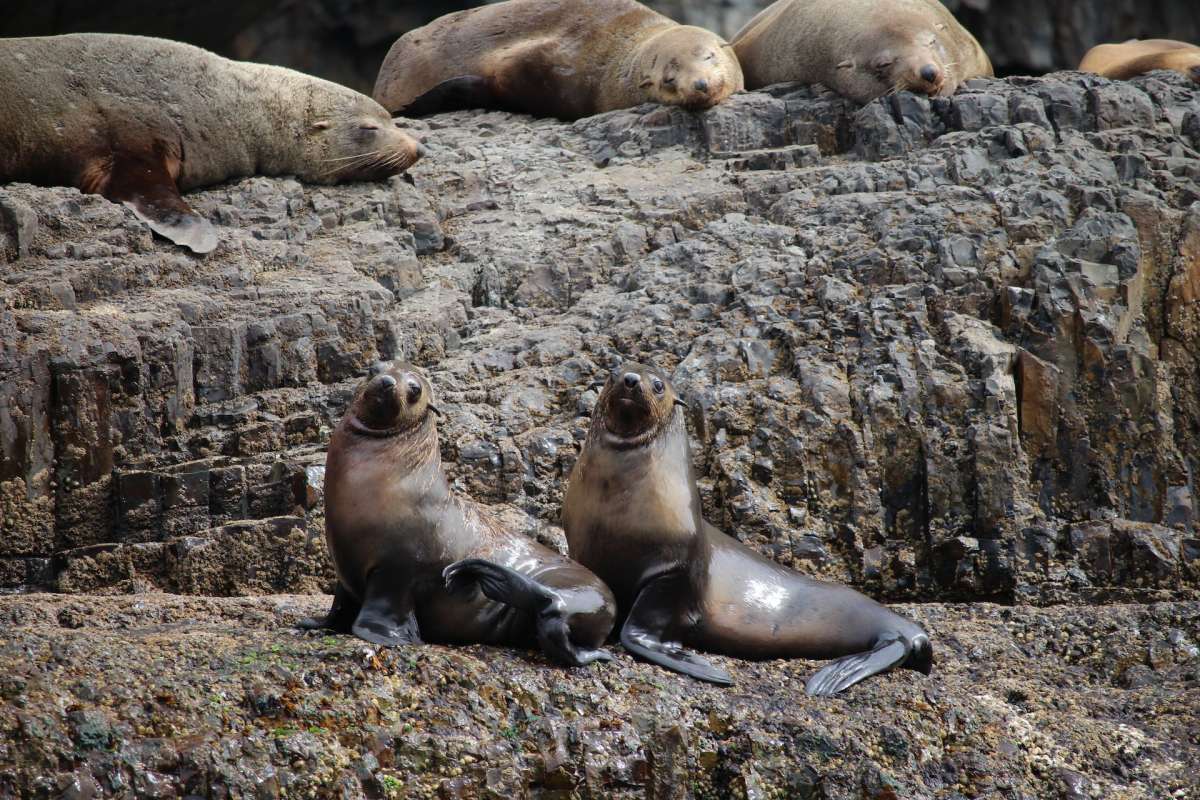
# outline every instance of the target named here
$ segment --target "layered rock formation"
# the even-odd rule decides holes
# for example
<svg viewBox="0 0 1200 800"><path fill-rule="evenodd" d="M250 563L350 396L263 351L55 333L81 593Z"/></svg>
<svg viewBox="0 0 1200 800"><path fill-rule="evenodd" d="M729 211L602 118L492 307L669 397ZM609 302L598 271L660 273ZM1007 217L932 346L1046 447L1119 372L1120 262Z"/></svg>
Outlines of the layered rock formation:
<svg viewBox="0 0 1200 800"><path fill-rule="evenodd" d="M797 694L811 664L736 665L741 695L723 695L621 658L613 680L545 670L537 658L435 649L366 657L345 639L328 645L275 630L326 601L224 600L12 598L3 673L29 661L38 673L4 690L20 700L1 724L26 738L0 755L0 779L29 793L77 779L64 754L92 770L93 752L149 747L199 728L201 750L150 769L180 786L201 772L208 786L244 787L286 763L311 764L263 727L225 769L213 766L225 726L245 725L241 710L138 716L132 694L105 705L109 690L157 664L191 664L189 652L233 652L238 624L254 628L246 646L289 648L289 674L266 674L263 692L285 695L294 680L346 686L341 666L318 667L323 656L384 666L353 686L419 716L367 715L395 768L359 735L312 757L373 796L379 772L487 782L502 757L424 743L408 759L397 730L455 724L471 740L506 746L513 716L490 735L470 696L571 680L570 697L518 703L539 718L593 716L630 682L678 728L659 735L621 705L587 756L588 727L561 726L522 750L554 764L500 775L495 794L629 790L720 796L729 788L834 797L906 795L977 793L988 786L1027 798L1065 791L1169 797L1196 766L1196 742L1177 732L1200 721L1195 702L1178 704L1179 723L1154 721L1167 699L1196 695L1200 542L1196 532L1200 244L1200 92L1178 76L1156 75L1125 84L1069 73L1049 78L974 82L950 100L898 95L862 107L807 87L746 94L702 115L652 105L565 124L500 113L455 113L412 124L431 149L406 182L326 188L257 177L188 196L220 228L222 246L201 260L157 240L122 207L66 189L0 187L0 580L6 588L98 593L156 590L197 595L314 592L329 587L321 498L324 445L363 369L376 358L408 358L428 371L440 401L443 457L457 489L494 506L515 529L561 548L558 506L597 395L588 386L624 357L651 359L670 370L687 401L705 512L719 526L782 563L892 600L1017 602L1019 608L915 606L947 660L933 679L899 674L855 693L838 713L876 734L878 708L918 709L893 719L890 761L847 733L829 759L803 760L797 746L822 709ZM425 684L400 668L412 658L430 659L421 679L469 684L440 721L424 716ZM709 708L732 708L761 704L731 744L699 727ZM98 690L69 701L57 671L96 673ZM279 725L335 728L285 705L260 716ZM997 659L1012 681L980 709L972 692L995 677ZM1069 722L1047 743L1025 708ZM94 723L117 734L88 749L78 737ZM921 729L942 739L901 752ZM126 651L132 672L102 664ZM248 663L230 679L250 680L262 670ZM1076 607L1109 601L1166 605ZM220 657L194 670L229 670ZM800 719L785 738L776 722ZM501 665L481 677L480 658Z"/></svg>

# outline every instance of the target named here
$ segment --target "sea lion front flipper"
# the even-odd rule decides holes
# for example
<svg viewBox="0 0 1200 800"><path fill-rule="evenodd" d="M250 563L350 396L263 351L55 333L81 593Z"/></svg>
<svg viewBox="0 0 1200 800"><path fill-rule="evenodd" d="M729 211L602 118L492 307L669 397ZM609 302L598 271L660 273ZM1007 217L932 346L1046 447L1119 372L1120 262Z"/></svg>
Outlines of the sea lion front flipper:
<svg viewBox="0 0 1200 800"><path fill-rule="evenodd" d="M331 607L324 617L305 618L297 622L297 627L303 630L312 630L327 629L342 633L350 633L354 622L360 611L360 604L339 581L335 590L334 598Z"/></svg>
<svg viewBox="0 0 1200 800"><path fill-rule="evenodd" d="M198 254L210 253L218 244L218 237L211 223L192 209L182 198L170 169L165 145L157 143L152 151L138 152L128 149L114 153L106 187L102 194L110 200L122 203L155 232L178 245L186 247Z"/></svg>
<svg viewBox="0 0 1200 800"><path fill-rule="evenodd" d="M411 589L395 590L397 583L395 574L389 580L385 580L378 569L368 578L364 601L351 629L356 636L372 643L391 646L422 643L414 607Z"/></svg>
<svg viewBox="0 0 1200 800"><path fill-rule="evenodd" d="M816 673L806 683L806 692L813 696L831 696L866 678L900 664L908 657L910 648L900 639L889 639L878 644L872 650L843 657L831 662Z"/></svg>
<svg viewBox="0 0 1200 800"><path fill-rule="evenodd" d="M582 666L595 661L611 661L612 655L603 650L579 648L571 641L564 600L555 590L509 568L478 558L467 558L450 565L442 572L447 589L453 592L460 591L475 582L486 597L534 615L538 641L546 655L557 662L572 666Z"/></svg>
<svg viewBox="0 0 1200 800"><path fill-rule="evenodd" d="M676 623L676 598L686 595L686 589L676 585L685 578L677 573L656 577L640 591L621 630L620 641L626 649L645 660L704 681L720 685L731 685L733 681L730 675L701 656L686 650L677 642L663 641L663 637Z"/></svg>
<svg viewBox="0 0 1200 800"><path fill-rule="evenodd" d="M502 104L493 90L492 84L487 78L477 75L466 75L452 78L442 81L414 99L403 108L390 110L394 113L408 117L419 117L442 112L480 108L499 108Z"/></svg>

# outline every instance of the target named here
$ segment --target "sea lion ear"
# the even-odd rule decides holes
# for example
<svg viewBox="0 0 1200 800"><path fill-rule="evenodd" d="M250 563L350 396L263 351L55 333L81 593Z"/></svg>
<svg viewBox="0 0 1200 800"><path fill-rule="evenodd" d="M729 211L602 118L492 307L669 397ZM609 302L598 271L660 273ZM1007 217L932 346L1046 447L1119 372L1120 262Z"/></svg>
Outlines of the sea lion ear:
<svg viewBox="0 0 1200 800"><path fill-rule="evenodd" d="M602 388L606 385L607 381L606 379L597 379L589 384L588 389L594 390L597 389Z"/></svg>
<svg viewBox="0 0 1200 800"><path fill-rule="evenodd" d="M690 405L684 400L678 397L676 397L673 402L675 406L682 406L686 410L690 410Z"/></svg>
<svg viewBox="0 0 1200 800"><path fill-rule="evenodd" d="M319 120L314 122L311 126L312 130L326 130L331 126L331 122L328 120Z"/></svg>
<svg viewBox="0 0 1200 800"><path fill-rule="evenodd" d="M443 414L437 407L432 404L428 404L427 408L435 414L439 418L443 418Z"/></svg>

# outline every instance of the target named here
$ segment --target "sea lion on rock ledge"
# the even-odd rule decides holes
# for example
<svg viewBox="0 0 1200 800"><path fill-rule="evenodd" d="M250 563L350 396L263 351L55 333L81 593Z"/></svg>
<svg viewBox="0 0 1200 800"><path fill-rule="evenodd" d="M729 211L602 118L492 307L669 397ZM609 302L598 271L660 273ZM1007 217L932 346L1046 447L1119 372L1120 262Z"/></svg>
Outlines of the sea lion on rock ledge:
<svg viewBox="0 0 1200 800"><path fill-rule="evenodd" d="M1080 71L1095 73L1108 78L1125 80L1159 69L1172 70L1200 83L1200 46L1173 40L1154 39L1150 40L1131 40L1118 44L1103 44L1093 47L1086 53L1078 67Z"/></svg>
<svg viewBox="0 0 1200 800"><path fill-rule="evenodd" d="M391 112L414 116L466 108L492 108L570 120L649 102L706 110L744 87L741 70L728 45L708 30L679 24L633 0L509 0L450 14L403 35L391 47L380 70L372 96Z"/></svg>
<svg viewBox="0 0 1200 800"><path fill-rule="evenodd" d="M748 90L784 82L820 83L840 94L861 103L895 91L905 90L926 95L949 96L967 79L993 75L993 67L979 43L937 0L778 0L749 21L731 40L744 72Z"/></svg>
<svg viewBox="0 0 1200 800"><path fill-rule="evenodd" d="M154 38L109 34L72 34L52 37L0 39L0 181L70 186L125 204L155 232L200 254L214 250L218 240L211 224L187 205L179 191L210 185L238 176L290 174L315 183L381 179L405 170L422 156L422 145L399 129L384 109L369 98L345 87L279 67L232 61L190 45Z"/></svg>
<svg viewBox="0 0 1200 800"><path fill-rule="evenodd" d="M730 675L684 647L753 659L796 657L836 659L807 680L806 689L812 695L832 695L871 675L899 665L929 674L933 651L923 628L848 587L807 578L763 557L703 520L683 416L676 406L682 404L664 375L650 367L626 362L609 379L594 409L592 426L567 488L563 517L571 557L598 574L615 593L623 623L619 639L626 648L642 658L699 679L721 684L731 683Z"/></svg>
<svg viewBox="0 0 1200 800"><path fill-rule="evenodd" d="M560 663L577 666L612 657L600 648L612 628L616 606L610 590L587 569L521 535L502 530L483 508L452 495L442 469L430 383L411 366L378 364L360 388L330 441L325 474L326 538L339 580L333 604L325 619L301 622L305 628L325 627L354 634L373 643L395 645L428 642L527 645L539 643L546 654Z"/></svg>

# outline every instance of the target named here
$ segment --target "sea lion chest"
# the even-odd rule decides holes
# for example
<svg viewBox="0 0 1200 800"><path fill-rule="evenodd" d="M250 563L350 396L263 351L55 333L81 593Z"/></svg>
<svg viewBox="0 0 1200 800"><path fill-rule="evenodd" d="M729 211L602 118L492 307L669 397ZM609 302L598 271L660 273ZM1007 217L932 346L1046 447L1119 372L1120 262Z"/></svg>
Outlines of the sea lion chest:
<svg viewBox="0 0 1200 800"><path fill-rule="evenodd" d="M594 448L587 453L571 482L564 508L564 521L571 557L596 573L610 587L623 607L630 603L639 587L650 577L686 565L701 542L699 499L685 462L673 469L675 459L663 458L662 454Z"/></svg>
<svg viewBox="0 0 1200 800"><path fill-rule="evenodd" d="M478 533L466 520L461 506L449 493L436 460L407 470L390 450L387 440L368 440L347 447L331 446L326 468L326 537L339 577L352 592L361 593L367 574L382 567L413 580L428 578L447 564L469 555L477 543Z"/></svg>

